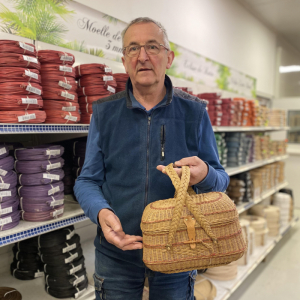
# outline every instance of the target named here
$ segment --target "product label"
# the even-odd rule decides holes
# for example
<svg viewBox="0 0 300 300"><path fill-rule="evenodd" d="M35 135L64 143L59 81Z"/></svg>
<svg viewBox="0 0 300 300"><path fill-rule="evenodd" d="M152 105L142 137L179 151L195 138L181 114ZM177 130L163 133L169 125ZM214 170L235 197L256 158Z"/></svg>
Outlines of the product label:
<svg viewBox="0 0 300 300"><path fill-rule="evenodd" d="M112 71L112 69L108 67L105 67L105 72L107 73L111 73Z"/></svg>
<svg viewBox="0 0 300 300"><path fill-rule="evenodd" d="M71 72L72 74L72 67L63 66L59 66L59 70L65 72Z"/></svg>
<svg viewBox="0 0 300 300"><path fill-rule="evenodd" d="M80 291L75 294L74 295L75 300L76 299L83 295L83 294L86 290L86 288L84 288L84 289Z"/></svg>
<svg viewBox="0 0 300 300"><path fill-rule="evenodd" d="M61 153L60 149L55 149L57 150L46 150L46 155L60 155Z"/></svg>
<svg viewBox="0 0 300 300"><path fill-rule="evenodd" d="M7 152L5 147L1 148L0 149L0 155L1 155Z"/></svg>
<svg viewBox="0 0 300 300"><path fill-rule="evenodd" d="M58 186L54 188L53 188L48 191L48 195L52 195L55 194L55 193L60 191L60 187Z"/></svg>
<svg viewBox="0 0 300 300"><path fill-rule="evenodd" d="M10 217L6 217L8 218L0 219L0 226L6 225L7 224L12 223L12 218Z"/></svg>
<svg viewBox="0 0 300 300"><path fill-rule="evenodd" d="M56 169L57 168L61 168L61 162L57 163L47 165L46 169L49 170Z"/></svg>
<svg viewBox="0 0 300 300"><path fill-rule="evenodd" d="M1 191L0 193L0 197L12 196L11 195L11 191Z"/></svg>
<svg viewBox="0 0 300 300"><path fill-rule="evenodd" d="M0 169L0 175L2 176L6 176L7 172L6 170Z"/></svg>
<svg viewBox="0 0 300 300"><path fill-rule="evenodd" d="M66 237L67 240L69 240L75 235L75 231L73 229L73 231L69 233Z"/></svg>
<svg viewBox="0 0 300 300"><path fill-rule="evenodd" d="M64 212L64 208L60 208L62 209L57 210L52 213L52 216L55 217L58 215L62 214Z"/></svg>
<svg viewBox="0 0 300 300"><path fill-rule="evenodd" d="M24 55L23 54L23 59L26 61L32 62L38 64L38 62L37 58Z"/></svg>
<svg viewBox="0 0 300 300"><path fill-rule="evenodd" d="M22 42L19 42L19 46L24 49L31 52L34 52L34 47L33 47Z"/></svg>
<svg viewBox="0 0 300 300"><path fill-rule="evenodd" d="M71 87L73 86L65 82L61 81L59 81L58 85L64 88L69 90L69 89L73 88Z"/></svg>
<svg viewBox="0 0 300 300"><path fill-rule="evenodd" d="M65 253L72 250L76 248L76 243L73 244L62 249L62 253Z"/></svg>
<svg viewBox="0 0 300 300"><path fill-rule="evenodd" d="M55 200L50 203L50 206L54 206L52 207L62 205L64 204L64 199L60 200Z"/></svg>
<svg viewBox="0 0 300 300"><path fill-rule="evenodd" d="M67 92L61 92L61 96L64 97L68 99L74 100L75 99L75 95L71 94L70 94Z"/></svg>
<svg viewBox="0 0 300 300"><path fill-rule="evenodd" d="M65 259L65 264L69 263L76 259L78 257L78 253L74 253L76 254L71 255L69 258Z"/></svg>
<svg viewBox="0 0 300 300"><path fill-rule="evenodd" d="M44 276L44 272L36 272L34 276L35 278L42 277Z"/></svg>
<svg viewBox="0 0 300 300"><path fill-rule="evenodd" d="M104 75L103 77L103 81L112 81L113 80L113 76L108 76Z"/></svg>
<svg viewBox="0 0 300 300"><path fill-rule="evenodd" d="M37 79L38 79L38 74L37 74L33 72L28 71L30 70L25 70L25 75L32 78Z"/></svg>
<svg viewBox="0 0 300 300"><path fill-rule="evenodd" d="M74 286L85 280L85 275L83 275L78 278L73 282L73 286Z"/></svg>
<svg viewBox="0 0 300 300"><path fill-rule="evenodd" d="M43 173L43 177L44 179L59 180L60 178L60 176L55 174L51 174Z"/></svg>
<svg viewBox="0 0 300 300"><path fill-rule="evenodd" d="M107 90L113 93L115 93L115 88L114 88L110 86L109 87L108 85Z"/></svg>
<svg viewBox="0 0 300 300"><path fill-rule="evenodd" d="M1 209L0 210L0 215L10 213L12 212L13 207L7 207L9 208Z"/></svg>
<svg viewBox="0 0 300 300"><path fill-rule="evenodd" d="M77 117L74 116L66 115L64 119L76 122L77 121Z"/></svg>
<svg viewBox="0 0 300 300"><path fill-rule="evenodd" d="M29 84L26 88L26 91L28 91L35 94L40 95L41 95L41 90L30 85Z"/></svg>
<svg viewBox="0 0 300 300"><path fill-rule="evenodd" d="M69 107L62 107L62 110L65 111L76 111L76 107L75 106L71 106Z"/></svg>
<svg viewBox="0 0 300 300"><path fill-rule="evenodd" d="M35 112L34 114L30 114L22 116L18 116L18 122L28 121L29 120L36 119L36 117Z"/></svg>
<svg viewBox="0 0 300 300"><path fill-rule="evenodd" d="M73 57L71 56L66 55L62 55L60 58L60 60L65 61L73 61Z"/></svg>
<svg viewBox="0 0 300 300"><path fill-rule="evenodd" d="M77 272L82 269L82 264L79 265L69 270L69 274L71 275Z"/></svg>
<svg viewBox="0 0 300 300"><path fill-rule="evenodd" d="M22 102L22 104L38 104L38 99L30 98L21 98Z"/></svg>
<svg viewBox="0 0 300 300"><path fill-rule="evenodd" d="M10 185L9 183L0 183L0 188L3 189L9 189Z"/></svg>

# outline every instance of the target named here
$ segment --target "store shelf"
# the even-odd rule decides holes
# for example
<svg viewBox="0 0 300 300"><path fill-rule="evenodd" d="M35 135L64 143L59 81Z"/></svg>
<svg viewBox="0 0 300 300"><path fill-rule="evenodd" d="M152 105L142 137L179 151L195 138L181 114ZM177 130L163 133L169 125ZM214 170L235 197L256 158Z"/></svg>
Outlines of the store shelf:
<svg viewBox="0 0 300 300"><path fill-rule="evenodd" d="M254 127L248 126L250 127L236 126L238 127L232 126L213 126L214 133L215 132L251 132L255 131L255 132L274 131L286 131L290 129L290 127Z"/></svg>
<svg viewBox="0 0 300 300"><path fill-rule="evenodd" d="M255 199L253 200L255 201L250 201L241 205L237 206L238 213L240 214L245 211L269 197L288 185L288 182L284 182L277 185L277 186L263 193L262 194L261 196Z"/></svg>
<svg viewBox="0 0 300 300"><path fill-rule="evenodd" d="M65 207L63 216L59 218L52 220L41 222L36 222L20 221L19 225L12 229L0 232L0 247L10 244L32 237L64 227L83 221L88 219L81 208L78 203L74 201L71 195L67 195L65 198Z"/></svg>
<svg viewBox="0 0 300 300"><path fill-rule="evenodd" d="M296 127L289 127L288 131L291 132L296 132L300 131L300 127L298 126Z"/></svg>
<svg viewBox="0 0 300 300"><path fill-rule="evenodd" d="M0 134L21 134L19 133L25 134L48 133L88 133L89 127L89 125L85 124L68 124L70 125L64 124L8 124L0 123Z"/></svg>
<svg viewBox="0 0 300 300"><path fill-rule="evenodd" d="M276 162L283 160L284 160L289 156L287 155L281 155L283 156L279 156L268 159L262 160L247 164L237 167L229 167L225 168L225 170L228 174L230 176L244 172L260 167L271 163Z"/></svg>
<svg viewBox="0 0 300 300"><path fill-rule="evenodd" d="M276 245L291 228L294 227L299 218L295 218L291 223L281 228L279 236L274 238L269 237L267 242L265 246L261 247L256 247L254 253L250 256L250 260L246 266L238 266L238 275L235 279L227 281L219 281L210 279L207 277L215 286L217 289L217 296L214 300L227 300L246 279L268 254L273 250Z"/></svg>

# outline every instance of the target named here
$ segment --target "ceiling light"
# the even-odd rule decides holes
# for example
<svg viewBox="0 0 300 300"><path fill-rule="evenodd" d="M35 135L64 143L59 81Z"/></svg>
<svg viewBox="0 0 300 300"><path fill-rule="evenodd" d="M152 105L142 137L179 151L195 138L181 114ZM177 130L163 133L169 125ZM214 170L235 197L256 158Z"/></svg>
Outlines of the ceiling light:
<svg viewBox="0 0 300 300"><path fill-rule="evenodd" d="M289 66L280 66L279 69L280 73L285 73L296 72L300 72L300 65L293 65Z"/></svg>

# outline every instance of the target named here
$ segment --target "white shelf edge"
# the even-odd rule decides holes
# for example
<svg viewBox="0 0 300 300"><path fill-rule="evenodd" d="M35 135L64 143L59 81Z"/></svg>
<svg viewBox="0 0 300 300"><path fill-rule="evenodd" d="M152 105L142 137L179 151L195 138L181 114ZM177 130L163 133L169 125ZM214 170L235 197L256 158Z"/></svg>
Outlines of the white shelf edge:
<svg viewBox="0 0 300 300"><path fill-rule="evenodd" d="M290 127L258 127L252 126L254 127L248 126L249 127L237 126L213 126L213 131L216 132L241 132L266 131L286 131L290 129Z"/></svg>
<svg viewBox="0 0 300 300"><path fill-rule="evenodd" d="M229 167L225 168L225 170L229 176L235 175L240 173L248 171L262 166L283 160L287 159L288 157L288 155L283 155L281 156L273 157L271 158L247 164L237 167Z"/></svg>
<svg viewBox="0 0 300 300"><path fill-rule="evenodd" d="M286 182L281 183L269 190L265 192L259 197L255 199L253 200L255 201L250 201L244 204L237 206L238 213L240 214L245 211L257 204L259 203L270 196L274 194L281 189L287 186L288 184L288 182L284 181Z"/></svg>

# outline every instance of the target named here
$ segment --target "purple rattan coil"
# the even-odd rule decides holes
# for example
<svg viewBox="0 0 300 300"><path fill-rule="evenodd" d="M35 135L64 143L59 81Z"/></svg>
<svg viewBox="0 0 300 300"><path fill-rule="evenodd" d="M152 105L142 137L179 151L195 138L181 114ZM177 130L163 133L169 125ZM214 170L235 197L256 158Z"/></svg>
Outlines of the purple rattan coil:
<svg viewBox="0 0 300 300"><path fill-rule="evenodd" d="M13 188L11 189L0 191L0 203L3 203L9 201L17 200L19 199L17 193L17 188Z"/></svg>
<svg viewBox="0 0 300 300"><path fill-rule="evenodd" d="M21 197L20 202L21 209L25 211L26 212L44 212L49 211L55 209L60 206L64 204L64 200L63 198L59 200L40 202L30 202L24 201Z"/></svg>
<svg viewBox="0 0 300 300"><path fill-rule="evenodd" d="M73 159L73 166L80 167L82 167L84 164L85 157L80 157L74 156Z"/></svg>
<svg viewBox="0 0 300 300"><path fill-rule="evenodd" d="M28 186L20 186L18 189L18 193L20 197L45 197L57 194L57 193L65 191L64 190L64 185L62 181L58 181L58 182L51 184L44 185Z"/></svg>
<svg viewBox="0 0 300 300"><path fill-rule="evenodd" d="M10 172L9 170L5 176L0 176L0 190L3 190L15 188L17 184L17 174L13 171L11 170Z"/></svg>
<svg viewBox="0 0 300 300"><path fill-rule="evenodd" d="M63 215L64 207L64 205L63 205L56 207L56 208L49 211L43 212L31 212L21 211L21 218L26 221L37 222L51 220L59 217Z"/></svg>
<svg viewBox="0 0 300 300"><path fill-rule="evenodd" d="M17 160L33 161L40 160L47 160L60 157L64 153L64 149L62 146L58 145L43 145L34 147L26 148L19 148L15 149L14 153L16 161Z"/></svg>
<svg viewBox="0 0 300 300"><path fill-rule="evenodd" d="M31 161L15 161L15 169L17 173L28 174L40 173L45 171L46 170L50 171L51 169L52 171L51 167L53 167L53 169L57 169L62 168L64 164L64 160L61 158L56 158L54 159L49 160Z"/></svg>
<svg viewBox="0 0 300 300"><path fill-rule="evenodd" d="M0 159L0 174L3 176L7 176L2 174L2 170L7 171L13 170L14 166L14 158L12 156L8 156L2 159Z"/></svg>
<svg viewBox="0 0 300 300"><path fill-rule="evenodd" d="M9 154L9 148L3 144L0 144L0 159L7 157Z"/></svg>
<svg viewBox="0 0 300 300"><path fill-rule="evenodd" d="M64 199L64 194L65 193L61 192L54 195L42 197L21 197L20 200L20 204L22 209L22 202L32 203L35 204L40 203L49 202L49 203L53 201Z"/></svg>
<svg viewBox="0 0 300 300"><path fill-rule="evenodd" d="M73 175L76 179L80 174L82 169L82 168L73 167L72 169Z"/></svg>
<svg viewBox="0 0 300 300"><path fill-rule="evenodd" d="M38 185L43 185L57 182L64 179L65 175L64 176L64 171L61 169L54 169L54 170L42 172L43 173L27 174L19 174L18 177L18 183L21 185L27 186ZM48 179L51 178L53 179Z"/></svg>
<svg viewBox="0 0 300 300"><path fill-rule="evenodd" d="M86 143L88 142L84 141L75 141L73 145L73 155L76 156L81 157L85 157L86 149Z"/></svg>
<svg viewBox="0 0 300 300"><path fill-rule="evenodd" d="M20 148L24 146L21 143L17 142L4 142L3 144L8 147L9 151L9 155L14 156L14 151L16 148Z"/></svg>
<svg viewBox="0 0 300 300"><path fill-rule="evenodd" d="M18 210L19 205L19 201L7 201L7 202L0 204L0 218L2 218L7 215L12 213Z"/></svg>
<svg viewBox="0 0 300 300"><path fill-rule="evenodd" d="M20 218L20 211L18 210L14 212L10 214L9 214L2 218L0 218L0 231L8 230L15 227L19 224Z"/></svg>

